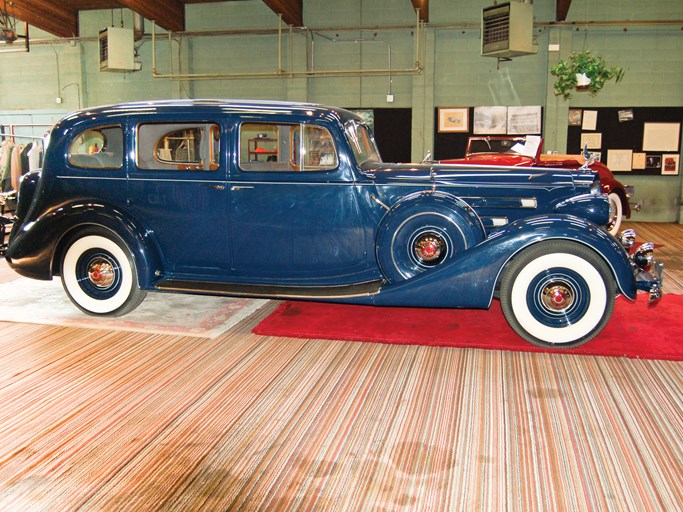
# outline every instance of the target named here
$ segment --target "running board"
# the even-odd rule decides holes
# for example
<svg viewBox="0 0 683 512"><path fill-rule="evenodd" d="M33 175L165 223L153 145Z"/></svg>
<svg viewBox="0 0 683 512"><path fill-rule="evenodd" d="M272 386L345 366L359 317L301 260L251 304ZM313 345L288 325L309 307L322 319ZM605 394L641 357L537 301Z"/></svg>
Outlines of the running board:
<svg viewBox="0 0 683 512"><path fill-rule="evenodd" d="M171 291L189 293L246 297L289 299L305 298L322 299L347 298L366 296L376 294L381 288L383 281L379 280L357 284L338 286L284 286L236 283L228 283L167 279L157 283L156 288L163 291Z"/></svg>

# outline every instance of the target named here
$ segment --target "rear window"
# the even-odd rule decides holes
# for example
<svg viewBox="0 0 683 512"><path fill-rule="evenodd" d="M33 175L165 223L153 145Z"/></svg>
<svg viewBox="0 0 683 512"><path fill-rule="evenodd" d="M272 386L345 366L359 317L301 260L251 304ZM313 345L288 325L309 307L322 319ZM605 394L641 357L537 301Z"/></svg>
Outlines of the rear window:
<svg viewBox="0 0 683 512"><path fill-rule="evenodd" d="M122 167L123 161L123 132L121 126L104 126L85 130L77 135L70 143L68 153L68 160L70 164L80 168L103 169L116 169Z"/></svg>

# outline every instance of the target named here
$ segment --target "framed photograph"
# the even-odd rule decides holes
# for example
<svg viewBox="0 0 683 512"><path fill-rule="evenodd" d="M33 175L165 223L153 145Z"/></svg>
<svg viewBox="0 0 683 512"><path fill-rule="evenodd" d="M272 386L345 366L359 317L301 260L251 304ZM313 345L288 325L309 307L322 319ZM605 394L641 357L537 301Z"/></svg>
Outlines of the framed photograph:
<svg viewBox="0 0 683 512"><path fill-rule="evenodd" d="M583 109L571 108L570 107L568 115L568 122L569 126L581 126L582 122Z"/></svg>
<svg viewBox="0 0 683 512"><path fill-rule="evenodd" d="M507 134L507 106L482 106L474 108L474 126L473 130L474 134Z"/></svg>
<svg viewBox="0 0 683 512"><path fill-rule="evenodd" d="M438 112L438 132L442 133L459 132L469 132L469 108L465 107L439 107Z"/></svg>
<svg viewBox="0 0 683 512"><path fill-rule="evenodd" d="M662 154L662 175L679 175L679 154Z"/></svg>
<svg viewBox="0 0 683 512"><path fill-rule="evenodd" d="M661 169L662 158L661 154L646 154L646 162L645 166L646 170L653 170L660 171Z"/></svg>

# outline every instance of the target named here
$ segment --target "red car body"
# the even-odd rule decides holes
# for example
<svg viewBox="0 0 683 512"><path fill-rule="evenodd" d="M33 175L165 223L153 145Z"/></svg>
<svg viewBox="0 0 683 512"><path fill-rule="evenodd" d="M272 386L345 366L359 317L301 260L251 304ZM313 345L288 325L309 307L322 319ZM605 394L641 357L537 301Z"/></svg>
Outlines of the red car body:
<svg viewBox="0 0 683 512"><path fill-rule="evenodd" d="M531 167L577 169L585 163L584 155L546 155L542 154L543 144L543 138L535 136L478 136L469 138L465 158L441 160L442 163L490 165L512 167L518 166ZM631 205L629 201L633 193L633 187L624 185L614 178L613 174L605 164L597 160L589 164L589 168L598 173L601 182L602 192L610 197L611 219L607 229L613 234L617 234L620 226L622 215L629 219L631 215ZM634 205L634 210L639 210L639 205Z"/></svg>

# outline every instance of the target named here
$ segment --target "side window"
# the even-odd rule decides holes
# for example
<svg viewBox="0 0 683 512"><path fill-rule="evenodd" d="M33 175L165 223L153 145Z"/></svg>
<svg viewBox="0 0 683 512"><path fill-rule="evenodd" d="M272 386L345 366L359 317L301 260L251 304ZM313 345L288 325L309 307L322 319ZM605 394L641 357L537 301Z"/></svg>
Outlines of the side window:
<svg viewBox="0 0 683 512"><path fill-rule="evenodd" d="M315 126L304 125L303 130L304 135L303 154L303 170L327 170L337 167L337 153L331 135L327 129Z"/></svg>
<svg viewBox="0 0 683 512"><path fill-rule="evenodd" d="M86 168L117 169L123 166L123 132L121 126L106 126L86 130L78 134L70 143L68 153L69 163L77 167Z"/></svg>
<svg viewBox="0 0 683 512"><path fill-rule="evenodd" d="M240 167L247 171L269 171L273 172L284 171L311 171L328 170L336 168L338 164L337 152L332 138L328 130L322 127L309 125L262 123L243 123L240 128Z"/></svg>
<svg viewBox="0 0 683 512"><path fill-rule="evenodd" d="M220 156L220 127L213 123L152 123L138 125L137 152L137 163L140 168L156 170L176 170L209 171L218 169Z"/></svg>

